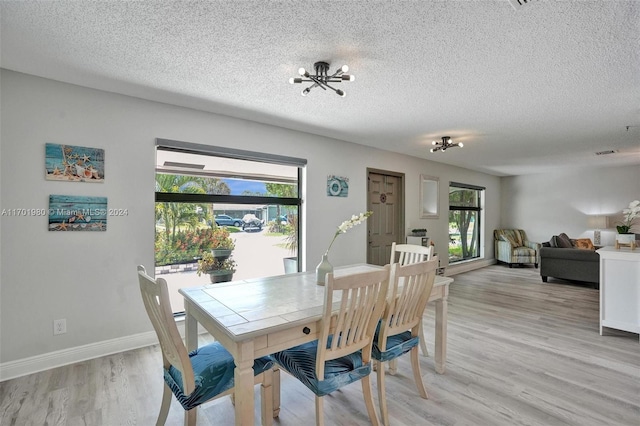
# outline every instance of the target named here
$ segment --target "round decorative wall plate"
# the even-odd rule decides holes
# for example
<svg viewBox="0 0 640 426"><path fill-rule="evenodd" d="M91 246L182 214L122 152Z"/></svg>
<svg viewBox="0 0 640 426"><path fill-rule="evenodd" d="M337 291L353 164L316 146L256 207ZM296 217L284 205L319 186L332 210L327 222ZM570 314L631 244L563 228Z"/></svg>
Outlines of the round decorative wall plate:
<svg viewBox="0 0 640 426"><path fill-rule="evenodd" d="M332 179L329 183L328 188L331 195L335 196L339 195L342 189L342 186L340 182L336 179Z"/></svg>

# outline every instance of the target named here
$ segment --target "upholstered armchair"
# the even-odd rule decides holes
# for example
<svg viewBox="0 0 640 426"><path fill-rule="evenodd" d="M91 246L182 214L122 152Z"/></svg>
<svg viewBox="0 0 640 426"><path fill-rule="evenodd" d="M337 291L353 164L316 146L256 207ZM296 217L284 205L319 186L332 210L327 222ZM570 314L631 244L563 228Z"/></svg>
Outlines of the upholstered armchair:
<svg viewBox="0 0 640 426"><path fill-rule="evenodd" d="M534 264L535 268L538 268L540 247L540 243L528 241L525 231L518 229L498 229L494 231L495 257L497 261L507 263L511 269L513 264Z"/></svg>

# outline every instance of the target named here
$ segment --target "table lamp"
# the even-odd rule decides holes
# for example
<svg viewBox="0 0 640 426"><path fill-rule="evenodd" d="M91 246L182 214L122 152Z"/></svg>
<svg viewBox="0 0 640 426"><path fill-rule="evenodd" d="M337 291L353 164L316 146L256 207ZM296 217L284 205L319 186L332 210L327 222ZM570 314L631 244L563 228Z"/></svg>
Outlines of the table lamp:
<svg viewBox="0 0 640 426"><path fill-rule="evenodd" d="M606 229L608 226L608 217L603 215L597 215L593 216L589 216L588 221L588 225L590 229L594 229L594 245L598 246L601 245L601 229Z"/></svg>

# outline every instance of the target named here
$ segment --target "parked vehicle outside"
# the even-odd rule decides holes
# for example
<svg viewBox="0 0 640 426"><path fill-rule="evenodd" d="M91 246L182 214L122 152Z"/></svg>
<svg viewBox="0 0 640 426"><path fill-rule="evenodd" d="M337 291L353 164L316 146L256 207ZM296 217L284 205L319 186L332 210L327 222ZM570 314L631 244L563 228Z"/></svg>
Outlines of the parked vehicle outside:
<svg viewBox="0 0 640 426"><path fill-rule="evenodd" d="M231 226L240 227L242 223L242 219L238 218L232 218L231 216L225 215L217 215L214 220L217 226Z"/></svg>
<svg viewBox="0 0 640 426"><path fill-rule="evenodd" d="M247 230L251 229L260 231L262 228L263 222L253 214L246 214L243 218L242 228L243 230Z"/></svg>

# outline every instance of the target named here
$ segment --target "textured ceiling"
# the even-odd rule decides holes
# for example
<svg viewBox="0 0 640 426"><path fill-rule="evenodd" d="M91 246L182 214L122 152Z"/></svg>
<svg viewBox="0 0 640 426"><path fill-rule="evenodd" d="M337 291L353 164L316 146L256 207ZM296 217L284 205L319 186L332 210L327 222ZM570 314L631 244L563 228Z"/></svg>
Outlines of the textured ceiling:
<svg viewBox="0 0 640 426"><path fill-rule="evenodd" d="M1 64L3 68L95 88L305 131L498 175L537 173L559 168L640 164L640 3L635 1L534 1L516 11L508 1L297 1L131 1L90 2L80 1L1 1ZM347 63L356 81L341 83L346 98L315 88L306 98L299 95L304 86L287 84L301 66L311 70L318 60L330 61L332 70ZM429 153L431 141L446 135L466 146L441 153ZM618 150L614 155L596 156L595 151Z"/></svg>

